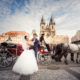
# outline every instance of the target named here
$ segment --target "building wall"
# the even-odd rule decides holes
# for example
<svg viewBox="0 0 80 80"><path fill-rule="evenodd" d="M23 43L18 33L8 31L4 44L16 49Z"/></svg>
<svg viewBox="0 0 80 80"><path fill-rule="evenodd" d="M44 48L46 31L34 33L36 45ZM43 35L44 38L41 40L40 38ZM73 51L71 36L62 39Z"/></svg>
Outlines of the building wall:
<svg viewBox="0 0 80 80"><path fill-rule="evenodd" d="M1 35L0 38L0 43L5 42L8 38L7 34L5 37L5 35Z"/></svg>
<svg viewBox="0 0 80 80"><path fill-rule="evenodd" d="M46 43L49 44L55 44L56 45L62 43L69 43L69 37L66 35L55 35L54 37L50 36L51 37L47 37L45 36L44 38Z"/></svg>
<svg viewBox="0 0 80 80"><path fill-rule="evenodd" d="M53 40L54 38L54 44L67 43L69 43L69 37L66 35L58 35L54 36Z"/></svg>
<svg viewBox="0 0 80 80"><path fill-rule="evenodd" d="M17 32L15 33L8 34L0 35L0 43L5 42L7 39L8 41L9 35L12 41L11 42L13 43L22 44L24 36L25 35L27 35L27 33L22 33L24 32L20 33L22 32L18 33Z"/></svg>
<svg viewBox="0 0 80 80"><path fill-rule="evenodd" d="M71 42L77 41L80 40L80 30L78 30L75 35L71 38Z"/></svg>

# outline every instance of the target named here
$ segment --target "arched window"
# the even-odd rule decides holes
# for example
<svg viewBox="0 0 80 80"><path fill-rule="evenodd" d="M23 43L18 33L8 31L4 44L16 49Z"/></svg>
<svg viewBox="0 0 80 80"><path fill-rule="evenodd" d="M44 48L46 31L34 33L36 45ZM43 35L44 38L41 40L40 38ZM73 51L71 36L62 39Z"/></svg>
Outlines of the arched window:
<svg viewBox="0 0 80 80"><path fill-rule="evenodd" d="M52 28L53 30L53 25Z"/></svg>

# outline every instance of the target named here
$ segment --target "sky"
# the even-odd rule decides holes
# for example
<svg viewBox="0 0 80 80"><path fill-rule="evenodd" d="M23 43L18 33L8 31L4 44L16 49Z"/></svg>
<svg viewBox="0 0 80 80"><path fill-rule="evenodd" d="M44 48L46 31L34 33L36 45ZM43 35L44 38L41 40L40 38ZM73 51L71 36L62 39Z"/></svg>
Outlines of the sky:
<svg viewBox="0 0 80 80"><path fill-rule="evenodd" d="M56 24L55 27L57 36L58 35L68 35L70 38L75 35L76 31L79 30L80 30L80 0L0 0L0 34L1 34L8 31L16 31L14 30L21 31L25 31L31 33L34 28L38 34L40 31L40 25L41 17L43 16L45 20L46 24L46 26L49 22L51 16L53 17Z"/></svg>

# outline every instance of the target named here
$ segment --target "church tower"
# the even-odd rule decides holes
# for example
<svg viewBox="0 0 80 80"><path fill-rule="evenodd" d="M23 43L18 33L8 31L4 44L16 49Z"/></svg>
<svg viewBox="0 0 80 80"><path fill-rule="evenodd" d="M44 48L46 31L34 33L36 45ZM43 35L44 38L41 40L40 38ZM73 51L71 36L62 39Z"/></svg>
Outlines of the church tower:
<svg viewBox="0 0 80 80"><path fill-rule="evenodd" d="M55 31L55 23L53 17L51 16L49 24L50 28L51 36L54 36L56 34Z"/></svg>
<svg viewBox="0 0 80 80"><path fill-rule="evenodd" d="M40 24L40 35L43 34L44 34L45 28L45 22L43 16L42 17Z"/></svg>

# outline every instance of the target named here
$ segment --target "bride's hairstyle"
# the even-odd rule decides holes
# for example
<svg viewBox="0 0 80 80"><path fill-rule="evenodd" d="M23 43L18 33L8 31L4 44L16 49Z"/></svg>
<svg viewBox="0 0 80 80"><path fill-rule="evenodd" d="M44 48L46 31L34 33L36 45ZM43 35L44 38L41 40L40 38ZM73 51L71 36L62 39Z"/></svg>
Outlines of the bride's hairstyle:
<svg viewBox="0 0 80 80"><path fill-rule="evenodd" d="M27 36L24 36L25 41L27 38Z"/></svg>

